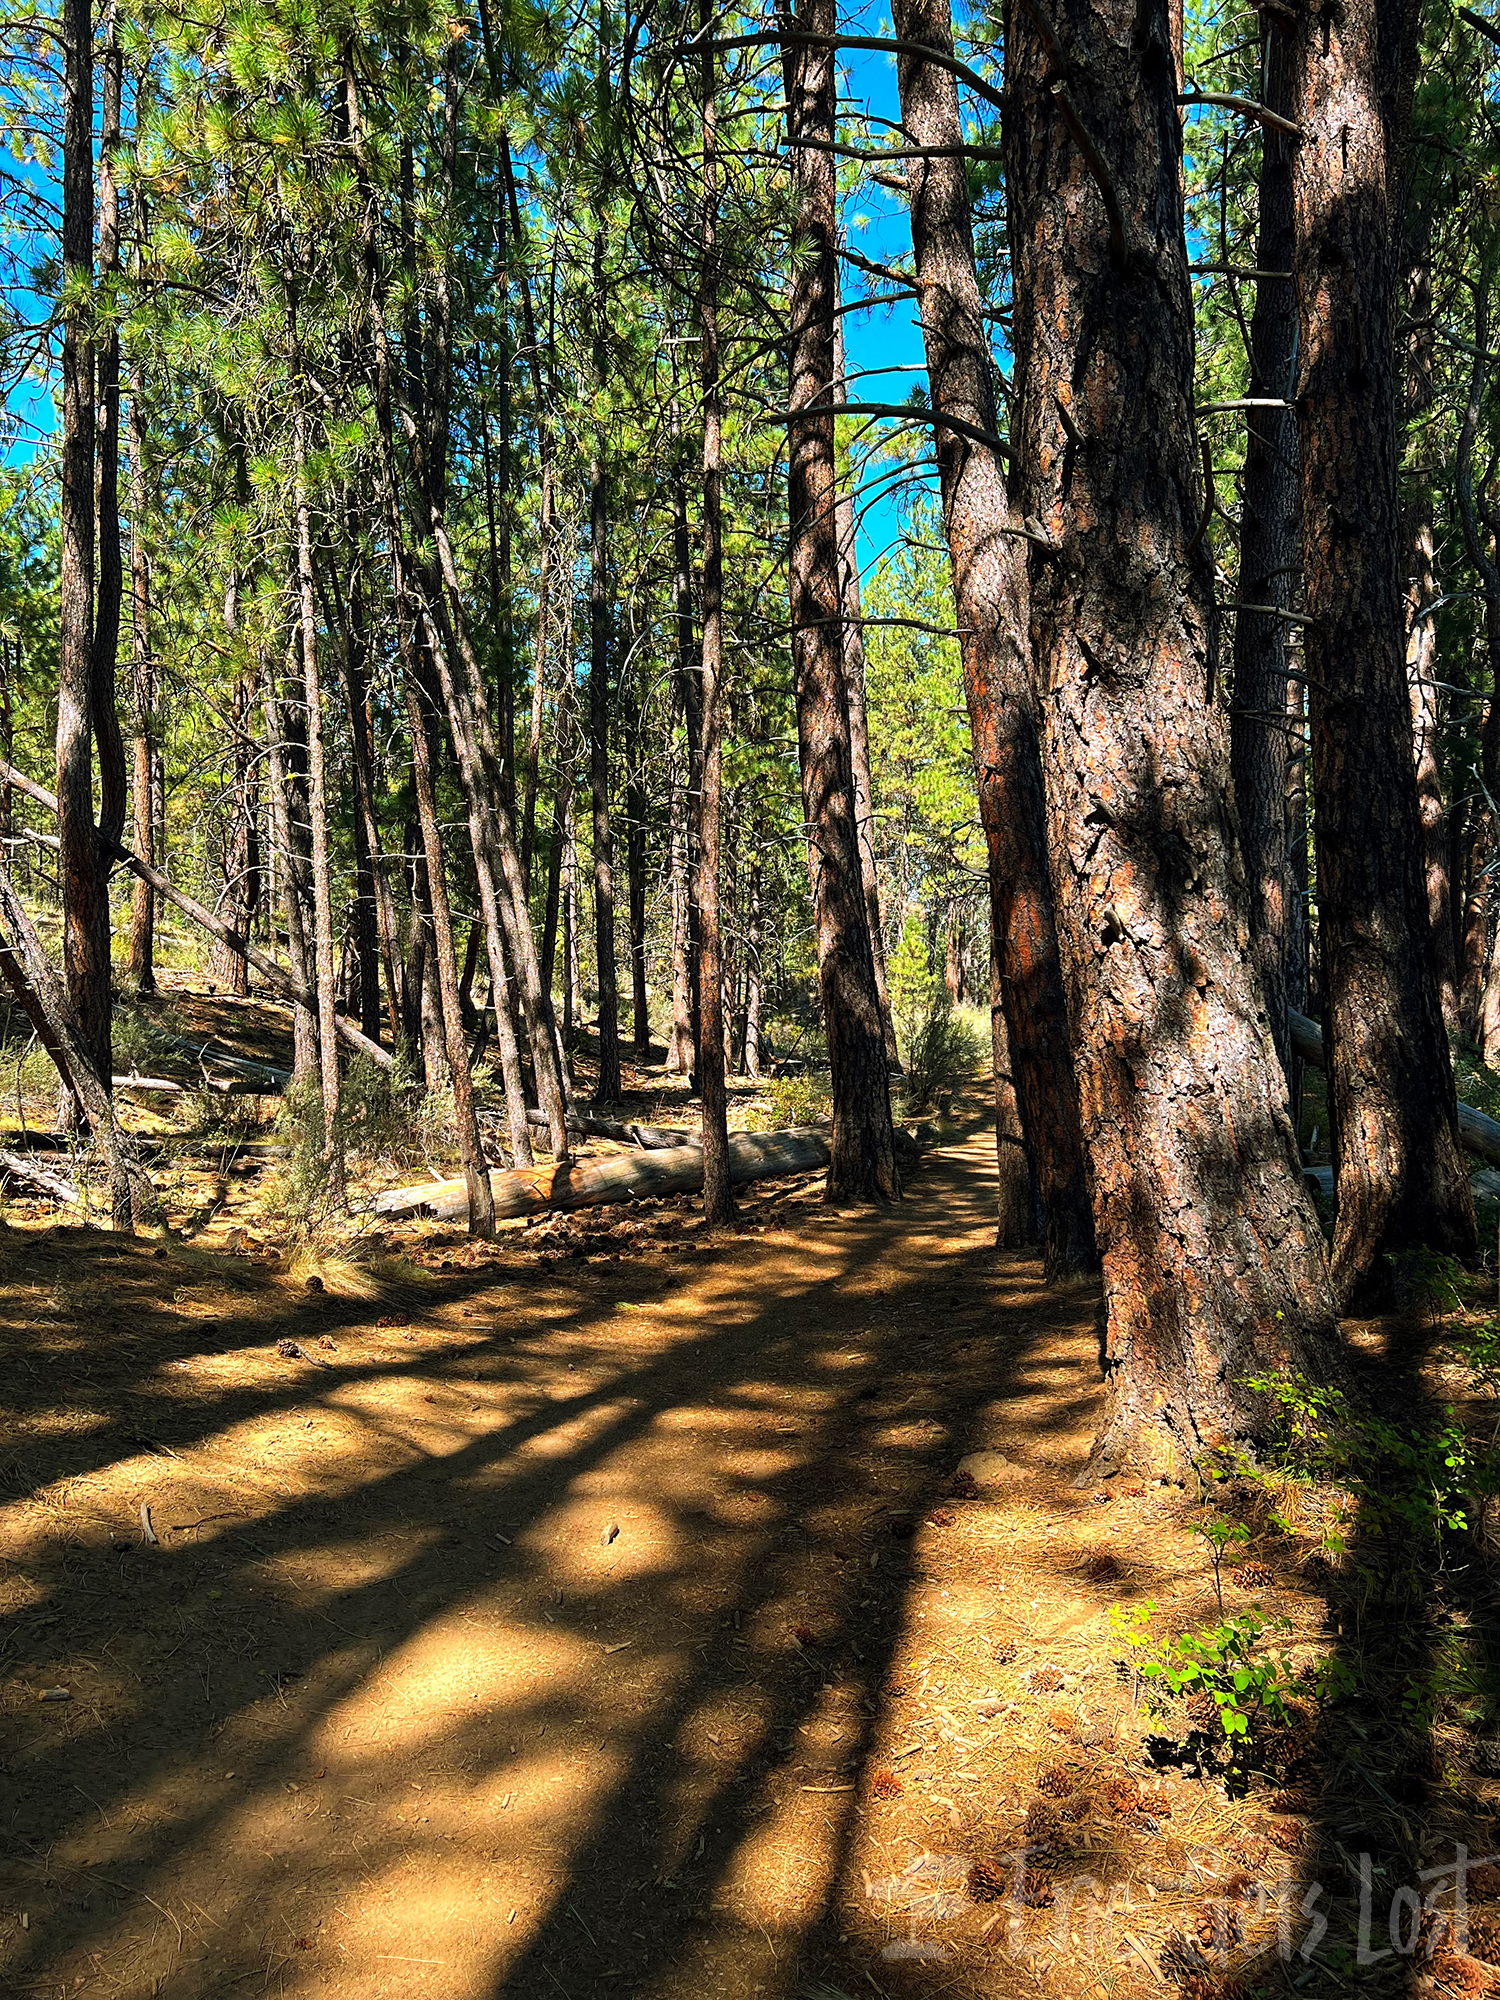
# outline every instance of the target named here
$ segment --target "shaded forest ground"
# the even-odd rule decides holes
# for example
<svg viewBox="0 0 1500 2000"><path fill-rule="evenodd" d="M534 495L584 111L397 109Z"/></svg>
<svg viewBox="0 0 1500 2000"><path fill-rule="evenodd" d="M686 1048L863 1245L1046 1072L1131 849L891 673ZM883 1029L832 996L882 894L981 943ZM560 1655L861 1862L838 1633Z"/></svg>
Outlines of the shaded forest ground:
<svg viewBox="0 0 1500 2000"><path fill-rule="evenodd" d="M1163 1636L1219 1620L1197 1494L1122 1481L1077 1489L1100 1397L1094 1292L1045 1292L1034 1260L993 1251L993 1146L977 1095L943 1126L896 1212L829 1215L808 1183L747 1189L740 1228L709 1238L687 1202L607 1210L479 1246L431 1223L384 1231L353 1254L310 1261L231 1253L248 1190L203 1214L195 1241L125 1242L14 1206L0 1239L0 1991L204 2000L213 1994L511 1996L1079 1995L1375 1990L1483 1976L1391 1952L1388 1918L1398 1891L1441 1900L1456 1842L1489 1856L1500 1797L1489 1544L1470 1540L1417 1569L1341 1495L1287 1489L1276 1528L1260 1493L1216 1497L1250 1527L1224 1602L1290 1621L1278 1641L1295 1666L1342 1658L1354 1689L1325 1711L1309 1696L1245 1777L1227 1782L1201 1714L1145 1702L1110 1613L1154 1600ZM1350 1330L1381 1395L1409 1395L1423 1329L1399 1322ZM1401 1715L1414 1672L1440 1690L1428 1712ZM1359 1962L1361 1855L1368 1884L1370 1964ZM1468 1886L1480 1913L1500 1883L1481 1872ZM1397 1936L1421 1929L1398 1899Z"/></svg>

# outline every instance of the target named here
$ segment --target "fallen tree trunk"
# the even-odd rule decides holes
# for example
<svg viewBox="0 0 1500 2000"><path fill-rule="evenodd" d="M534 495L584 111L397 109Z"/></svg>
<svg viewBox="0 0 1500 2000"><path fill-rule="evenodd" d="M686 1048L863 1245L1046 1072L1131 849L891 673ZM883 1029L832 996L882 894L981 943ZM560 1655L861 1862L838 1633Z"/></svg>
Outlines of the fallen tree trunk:
<svg viewBox="0 0 1500 2000"><path fill-rule="evenodd" d="M1500 1121L1461 1102L1457 1105L1458 1135L1463 1148L1493 1164L1500 1165ZM1320 1070L1326 1066L1322 1032L1318 1023L1294 1009L1288 1008L1292 1048L1298 1056Z"/></svg>
<svg viewBox="0 0 1500 2000"><path fill-rule="evenodd" d="M79 1205L82 1199L79 1189L71 1183L48 1171L24 1156L10 1151L0 1151L0 1168L8 1175L67 1205Z"/></svg>
<svg viewBox="0 0 1500 2000"><path fill-rule="evenodd" d="M642 1124L599 1118L570 1111L567 1116L568 1129L584 1136L600 1137L637 1145L646 1150L664 1150L683 1147L698 1147L701 1143L699 1136L686 1128L662 1128ZM529 1124L543 1130L548 1128L547 1116L540 1109L528 1106L526 1114Z"/></svg>
<svg viewBox="0 0 1500 2000"><path fill-rule="evenodd" d="M491 1173L497 1219L554 1211L558 1212L699 1191L703 1182L703 1154L700 1146L682 1146L630 1156L621 1155L594 1162L565 1162L553 1168ZM829 1162L828 1138L821 1132L795 1129L765 1134L732 1134L730 1141L730 1180L733 1185L824 1168ZM467 1185L460 1179L392 1190L374 1197L373 1211L389 1218L422 1214L446 1220L467 1215Z"/></svg>
<svg viewBox="0 0 1500 2000"><path fill-rule="evenodd" d="M96 835L103 849L258 972L281 998L317 1013L317 998L273 959L218 918L203 905L174 886L165 875L96 827ZM335 1030L348 1045L388 1071L394 1068L394 1056L369 1038L348 1018L335 1014ZM0 780L14 786L55 815L58 806L54 794L0 758Z"/></svg>

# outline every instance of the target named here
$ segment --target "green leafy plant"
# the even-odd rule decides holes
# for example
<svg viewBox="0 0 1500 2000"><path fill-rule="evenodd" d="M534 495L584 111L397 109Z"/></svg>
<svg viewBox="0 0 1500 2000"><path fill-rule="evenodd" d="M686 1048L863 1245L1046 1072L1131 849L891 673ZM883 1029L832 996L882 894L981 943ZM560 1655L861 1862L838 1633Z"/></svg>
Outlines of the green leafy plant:
<svg viewBox="0 0 1500 2000"><path fill-rule="evenodd" d="M1143 1660L1139 1677L1171 1697L1207 1695L1214 1701L1224 1736L1233 1743L1244 1741L1257 1720L1286 1724L1291 1718L1289 1701L1300 1685L1284 1656L1261 1648L1262 1635L1271 1629L1289 1630L1289 1620L1266 1622L1253 1613L1224 1619L1218 1626L1179 1635L1158 1657Z"/></svg>
<svg viewBox="0 0 1500 2000"><path fill-rule="evenodd" d="M1219 1610L1222 1616L1224 1609L1222 1591L1222 1566L1231 1548L1249 1542L1249 1531L1245 1524L1217 1517L1210 1521L1194 1523L1193 1530L1206 1544L1212 1569L1215 1592Z"/></svg>
<svg viewBox="0 0 1500 2000"><path fill-rule="evenodd" d="M780 1129L813 1125L828 1114L828 1099L825 1087L814 1075L806 1074L778 1077L771 1080L766 1088L772 1129Z"/></svg>

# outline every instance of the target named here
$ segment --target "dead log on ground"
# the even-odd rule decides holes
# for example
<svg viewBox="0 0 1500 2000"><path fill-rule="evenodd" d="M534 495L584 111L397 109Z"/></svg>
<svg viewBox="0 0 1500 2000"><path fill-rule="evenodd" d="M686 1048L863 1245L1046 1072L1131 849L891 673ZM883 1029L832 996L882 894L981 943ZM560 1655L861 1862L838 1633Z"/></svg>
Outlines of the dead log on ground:
<svg viewBox="0 0 1500 2000"><path fill-rule="evenodd" d="M0 1151L0 1168L8 1175L66 1205L79 1205L82 1201L80 1190L71 1183L52 1173L25 1156L9 1151Z"/></svg>
<svg viewBox="0 0 1500 2000"><path fill-rule="evenodd" d="M646 1150L663 1150L701 1145L698 1135L687 1128L666 1128L609 1119L569 1111L567 1118L568 1130L583 1136L601 1137L637 1145ZM545 1131L548 1125L546 1115L539 1108L527 1107L528 1124Z"/></svg>
<svg viewBox="0 0 1500 2000"><path fill-rule="evenodd" d="M552 1168L491 1173L497 1220L547 1212L564 1212L626 1201L651 1199L702 1190L704 1157L699 1146L684 1146L587 1162L569 1161ZM730 1177L731 1185L815 1170L829 1163L827 1136L815 1130L795 1129L763 1134L730 1135ZM460 1218L468 1213L466 1182L459 1179L388 1191L375 1197L371 1209L389 1218L421 1214L443 1219Z"/></svg>
<svg viewBox="0 0 1500 2000"><path fill-rule="evenodd" d="M1500 1165L1500 1122L1461 1101L1457 1106L1459 1139L1465 1149L1493 1164ZM1305 1061L1321 1070L1325 1065L1322 1031L1318 1023L1294 1009L1288 1008L1291 1041L1294 1052Z"/></svg>

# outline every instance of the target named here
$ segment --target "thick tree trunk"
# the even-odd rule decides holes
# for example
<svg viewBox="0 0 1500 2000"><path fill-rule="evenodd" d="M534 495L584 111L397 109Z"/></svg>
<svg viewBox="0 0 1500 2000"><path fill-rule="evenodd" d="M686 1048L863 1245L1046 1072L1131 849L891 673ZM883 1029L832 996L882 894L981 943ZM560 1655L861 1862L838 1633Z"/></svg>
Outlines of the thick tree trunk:
<svg viewBox="0 0 1500 2000"><path fill-rule="evenodd" d="M1266 611L1239 610L1234 619L1230 763L1248 887L1251 946L1261 977L1272 1035L1291 1093L1295 1066L1286 1029L1292 892L1287 844L1288 731L1286 717L1291 628L1286 617L1301 570L1297 483L1297 426L1291 408L1248 410L1237 600ZM1265 273L1290 272L1293 249L1292 136L1269 127L1262 132L1256 301L1251 319L1249 397L1289 400L1294 390L1298 334L1296 298L1289 280ZM1283 118L1289 114L1287 35L1278 15L1261 15L1261 64L1266 105Z"/></svg>
<svg viewBox="0 0 1500 2000"><path fill-rule="evenodd" d="M1387 1292L1390 1254L1425 1247L1466 1257L1476 1250L1473 1202L1457 1139L1454 1085L1431 958L1403 639L1394 334L1399 213L1417 15L1416 0L1351 0L1339 10L1297 15L1292 34L1292 114L1303 135L1293 152L1297 292L1300 316L1298 411L1308 622L1304 646L1310 701L1325 1019L1331 1031L1329 1090L1337 1189L1333 1266L1336 1294L1344 1309Z"/></svg>
<svg viewBox="0 0 1500 2000"><path fill-rule="evenodd" d="M99 770L99 822L112 842L119 839L126 825L128 800L126 758L116 703L116 678L122 603L123 574L119 506L121 347L118 326L111 324L98 344L96 398L98 413L96 496L97 538L97 588L91 658L91 717ZM119 190L115 172L121 139L123 61L118 39L114 3L109 1L105 41L100 134L99 199L99 266L101 282L107 286L117 283L121 267ZM110 864L104 854L97 856L107 924Z"/></svg>
<svg viewBox="0 0 1500 2000"><path fill-rule="evenodd" d="M343 1141L340 1120L340 1072L335 1016L336 963L333 930L331 859L328 829L323 706L315 598L303 383L294 382L293 463L300 635L307 705L308 799L310 819L320 1076L323 1113L323 1161L330 1197L341 1204L344 1192Z"/></svg>
<svg viewBox="0 0 1500 2000"><path fill-rule="evenodd" d="M888 1065L861 877L844 671L832 390L837 289L835 173L835 75L832 48L787 42L783 47L788 139L797 207L789 335L789 586L799 753L824 1023L830 1060L833 1128L827 1195L831 1201L891 1200L901 1194L892 1137ZM784 28L831 38L836 28L835 0L801 0L794 18L784 4L777 11Z"/></svg>
<svg viewBox="0 0 1500 2000"><path fill-rule="evenodd" d="M1466 556L1479 581L1490 673L1491 694L1481 736L1481 770L1492 820L1500 799L1500 570L1491 547L1500 534L1500 512L1485 508L1473 480L1473 454L1482 415L1489 372L1490 303L1488 270L1483 270L1474 288L1473 344L1468 391L1456 446L1455 485ZM1492 1067L1500 1066L1500 947L1491 947L1478 1014L1478 1034L1485 1063Z"/></svg>
<svg viewBox="0 0 1500 2000"><path fill-rule="evenodd" d="M101 869L95 830L93 790L93 650L95 583L95 376L90 295L93 282L93 27L90 0L65 0L61 29L65 46L62 257L66 304L63 316L62 378L60 609L56 762L59 815L59 878L63 910L63 965L67 991L89 1059L107 1092L111 1072L109 907L106 876Z"/></svg>
<svg viewBox="0 0 1500 2000"><path fill-rule="evenodd" d="M1022 1248L1037 1241L1040 1203L1034 1156L1026 1138L1012 1061L999 953L992 929L989 956L989 978L994 1116L997 1155L998 1209L996 1247L1002 1249Z"/></svg>
<svg viewBox="0 0 1500 2000"><path fill-rule="evenodd" d="M1043 1205L1046 1269L1052 1278L1095 1268L1097 1262L1075 1078L1047 865L1042 773L1032 681L1024 528L1007 492L1004 468L995 448L939 426L936 438L980 811L987 844L992 932L999 953L1006 1052ZM910 179L912 227L933 408L992 438L997 430L996 402L975 266L966 169L962 158L937 156L915 163ZM915 145L956 149L963 139L955 79L947 69L907 53L897 60L903 115ZM953 50L946 0L902 0L895 15L897 36L951 58Z"/></svg>
<svg viewBox="0 0 1500 2000"><path fill-rule="evenodd" d="M866 699L866 674L854 494L849 478L839 477L837 519L844 649L844 671L849 713L851 759L862 882L886 1049L890 1062L899 1069L899 1053L889 994L876 862L875 818ZM847 402L842 315L835 318L834 401Z"/></svg>
<svg viewBox="0 0 1500 2000"><path fill-rule="evenodd" d="M427 723L414 677L405 675L405 699L412 750L414 781L425 856L446 1063L454 1100L456 1137L468 1193L468 1224L471 1237L492 1239L495 1231L494 1200L477 1120L459 997L457 969ZM408 664L412 648L406 648Z"/></svg>
<svg viewBox="0 0 1500 2000"><path fill-rule="evenodd" d="M1343 1369L1323 1242L1302 1177L1244 915L1247 893L1230 810L1227 729L1211 694L1218 647L1211 554L1199 532L1204 499L1193 413L1193 318L1184 235L1173 55L1166 0L1065 0L1053 32L1038 0L1008 0L1005 19L1007 180L1014 254L1018 438L1030 525L1032 632L1042 721L1050 871L1105 1289L1107 1408L1097 1458L1181 1472L1200 1453L1256 1429L1261 1415L1242 1378L1283 1363L1325 1382Z"/></svg>
<svg viewBox="0 0 1500 2000"><path fill-rule="evenodd" d="M699 315L703 420L702 488L703 548L700 676L701 788L696 818L699 931L699 1078L703 1164L703 1214L711 1228L733 1217L727 1116L721 872L723 769L721 710L723 667L722 392L720 377L718 302L718 181L715 58L710 50L700 59L703 162L699 286ZM712 31L712 0L701 0L700 29L706 40Z"/></svg>
<svg viewBox="0 0 1500 2000"><path fill-rule="evenodd" d="M153 744L156 706L155 665L150 636L150 575L145 533L146 492L144 471L145 417L141 363L135 362L132 373L128 434L131 523L131 585L132 841L136 855L149 865L162 859L156 836ZM137 995L156 992L154 965L155 893L143 877L135 876L132 891L127 979Z"/></svg>

